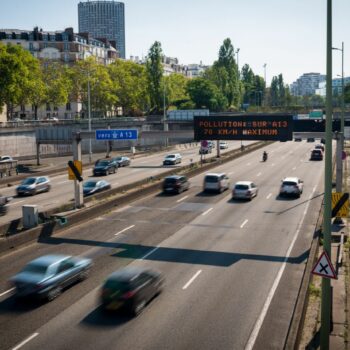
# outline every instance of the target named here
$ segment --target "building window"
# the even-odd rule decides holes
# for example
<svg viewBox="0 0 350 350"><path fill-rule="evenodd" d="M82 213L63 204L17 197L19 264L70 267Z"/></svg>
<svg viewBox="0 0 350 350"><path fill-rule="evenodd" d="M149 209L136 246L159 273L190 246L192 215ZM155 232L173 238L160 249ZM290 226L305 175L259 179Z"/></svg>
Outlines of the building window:
<svg viewBox="0 0 350 350"><path fill-rule="evenodd" d="M62 35L63 41L68 41L68 34L67 33L63 33Z"/></svg>
<svg viewBox="0 0 350 350"><path fill-rule="evenodd" d="M25 105L22 105L20 106L21 112L25 112Z"/></svg>
<svg viewBox="0 0 350 350"><path fill-rule="evenodd" d="M64 61L67 62L68 62L70 57L69 54L70 53L65 53L64 56Z"/></svg>
<svg viewBox="0 0 350 350"><path fill-rule="evenodd" d="M30 42L29 45L29 50L32 51L34 50L34 47L32 42Z"/></svg>
<svg viewBox="0 0 350 350"><path fill-rule="evenodd" d="M50 35L50 41L55 41L55 35Z"/></svg>
<svg viewBox="0 0 350 350"><path fill-rule="evenodd" d="M58 111L58 107L56 106L54 106L53 110L56 111Z"/></svg>
<svg viewBox="0 0 350 350"><path fill-rule="evenodd" d="M51 111L50 104L47 103L46 106L46 111Z"/></svg>
<svg viewBox="0 0 350 350"><path fill-rule="evenodd" d="M69 111L71 110L71 105L69 101L66 105L66 110Z"/></svg>
<svg viewBox="0 0 350 350"><path fill-rule="evenodd" d="M64 49L65 51L69 51L69 44L70 43L66 42L64 44Z"/></svg>

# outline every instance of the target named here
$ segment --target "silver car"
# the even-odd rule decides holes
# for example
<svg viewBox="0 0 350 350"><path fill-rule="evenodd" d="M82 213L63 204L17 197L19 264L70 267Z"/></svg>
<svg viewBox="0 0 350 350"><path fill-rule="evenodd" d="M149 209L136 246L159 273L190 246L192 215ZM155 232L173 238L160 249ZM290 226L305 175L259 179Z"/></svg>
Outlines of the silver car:
<svg viewBox="0 0 350 350"><path fill-rule="evenodd" d="M46 192L50 191L51 187L50 181L48 177L46 176L42 176L38 177L31 177L24 179L20 185L16 188L16 192L18 196L25 195L34 195L41 192Z"/></svg>
<svg viewBox="0 0 350 350"><path fill-rule="evenodd" d="M16 297L36 297L42 299L47 299L50 301L60 295L63 289L71 285L77 281L85 279L88 275L92 264L92 259L81 258L63 255L47 255L38 258L28 263L23 269L23 270L13 277L10 281L15 288Z"/></svg>
<svg viewBox="0 0 350 350"><path fill-rule="evenodd" d="M257 196L258 192L258 188L253 182L249 181L238 181L234 186L232 192L232 198L235 199L247 199L252 200L253 197Z"/></svg>

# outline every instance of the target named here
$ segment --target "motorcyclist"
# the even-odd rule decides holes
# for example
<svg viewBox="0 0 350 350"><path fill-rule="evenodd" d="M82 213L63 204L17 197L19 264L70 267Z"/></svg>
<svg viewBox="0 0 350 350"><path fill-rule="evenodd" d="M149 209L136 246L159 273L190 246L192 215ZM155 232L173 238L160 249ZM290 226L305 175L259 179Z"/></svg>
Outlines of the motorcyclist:
<svg viewBox="0 0 350 350"><path fill-rule="evenodd" d="M268 157L268 154L265 150L263 153L263 161L266 161Z"/></svg>

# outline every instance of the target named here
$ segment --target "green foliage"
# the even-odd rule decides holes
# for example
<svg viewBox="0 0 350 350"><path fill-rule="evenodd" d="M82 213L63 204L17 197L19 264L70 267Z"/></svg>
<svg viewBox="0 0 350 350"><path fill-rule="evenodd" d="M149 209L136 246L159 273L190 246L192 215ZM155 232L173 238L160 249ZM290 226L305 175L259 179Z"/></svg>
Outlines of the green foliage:
<svg viewBox="0 0 350 350"><path fill-rule="evenodd" d="M8 119L12 118L13 109L16 105L30 103L30 98L35 92L37 88L43 89L37 82L37 79L40 79L40 68L38 59L33 58L31 54L18 45L4 45L0 44L0 105L7 104L8 113Z"/></svg>
<svg viewBox="0 0 350 350"><path fill-rule="evenodd" d="M321 290L318 286L317 288L313 283L310 283L309 288L309 292L311 297L312 296L316 298L320 298L321 296Z"/></svg>
<svg viewBox="0 0 350 350"><path fill-rule="evenodd" d="M184 75L178 74L173 74L163 78L162 88L165 93L165 101L167 106L174 105L176 106L180 104L189 100L189 97L187 91L187 85L188 79L183 76Z"/></svg>
<svg viewBox="0 0 350 350"><path fill-rule="evenodd" d="M187 85L187 91L191 99L194 103L197 108L207 108L213 111L222 111L228 108L228 103L226 98L216 86L215 84L208 80L204 78L196 78L189 81Z"/></svg>
<svg viewBox="0 0 350 350"><path fill-rule="evenodd" d="M117 97L117 103L114 107L122 107L124 114L143 114L141 113L149 107L149 97L147 89L147 79L145 67L130 61L117 60L117 61L108 66L108 70L113 86L113 92Z"/></svg>
<svg viewBox="0 0 350 350"><path fill-rule="evenodd" d="M278 76L274 76L272 79L271 86L269 92L269 102L272 107L285 107L289 105L292 101L292 99L289 90L290 89L285 86L283 79L283 75L279 74Z"/></svg>
<svg viewBox="0 0 350 350"><path fill-rule="evenodd" d="M160 110L162 108L163 94L161 87L161 84L163 76L163 68L161 60L162 60L162 50L160 42L156 41L151 47L149 51L146 66L147 77L148 87L148 91L150 99L151 107L152 111L154 109Z"/></svg>

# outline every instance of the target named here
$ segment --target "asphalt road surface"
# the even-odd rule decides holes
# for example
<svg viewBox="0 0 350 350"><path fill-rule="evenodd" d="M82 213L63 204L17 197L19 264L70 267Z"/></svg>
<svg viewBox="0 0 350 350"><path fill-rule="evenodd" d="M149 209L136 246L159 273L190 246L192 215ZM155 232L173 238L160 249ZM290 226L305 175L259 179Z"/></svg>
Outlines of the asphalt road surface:
<svg viewBox="0 0 350 350"><path fill-rule="evenodd" d="M107 176L97 177L105 179L110 182L113 188L131 183L151 176L155 176L164 172L168 171L170 167L176 168L190 163L190 158L197 162L200 158L199 152L199 147L195 147L179 151L173 151L161 152L147 156L137 158L131 161L131 166L119 168L116 174L111 174ZM0 224L22 217L22 205L38 205L39 211L48 210L61 205L67 203L74 198L74 188L73 181L68 180L68 173L55 176L49 176L51 183L51 191L47 193L41 193L35 196L23 197L16 197L15 186L1 189L1 194L5 196L15 196L9 205L9 210L6 215L0 217ZM163 166L162 163L165 155L170 153L180 153L182 156L182 163L174 166ZM229 148L220 151L224 153L240 147L240 141L233 141L228 143ZM92 166L83 170L83 176L85 180L93 178L92 173ZM204 156L207 158L216 156L216 147L211 154ZM253 142L244 141L244 144L248 145Z"/></svg>
<svg viewBox="0 0 350 350"><path fill-rule="evenodd" d="M288 142L272 144L266 147L270 157L266 163L261 162L261 149L210 171L226 171L232 183L241 180L253 180L259 188L258 196L251 201L232 201L230 190L220 194L202 194L203 174L193 177L190 190L179 195L151 195L105 215L21 249L0 257L0 349L9 349L216 349L282 349L285 340L322 201L324 162L309 162L309 156L314 144ZM52 303L17 303L6 281L32 259L48 253L74 254L92 258L94 263L91 275L87 280L71 287ZM166 279L164 292L152 301L138 318L131 318L118 314L106 315L100 310L98 298L101 284L111 272L128 264L149 267L162 271ZM297 176L304 180L304 192L299 199L280 199L278 195L281 179L287 176Z"/></svg>

